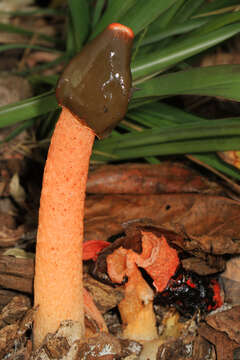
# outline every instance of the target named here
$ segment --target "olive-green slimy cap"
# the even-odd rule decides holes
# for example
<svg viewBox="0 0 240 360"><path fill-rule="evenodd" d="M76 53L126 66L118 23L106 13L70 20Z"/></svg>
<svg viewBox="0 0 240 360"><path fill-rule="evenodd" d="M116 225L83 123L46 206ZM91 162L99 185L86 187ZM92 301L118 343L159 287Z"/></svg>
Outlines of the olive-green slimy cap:
<svg viewBox="0 0 240 360"><path fill-rule="evenodd" d="M114 23L110 25L100 34L88 44L84 47L82 51L74 57L65 69L60 78L56 90L56 94L59 104L69 109L73 115L85 122L95 133L100 138L107 136L118 123L122 120L126 113L131 94L131 75L130 66L132 45L134 36L131 29L121 24Z"/></svg>

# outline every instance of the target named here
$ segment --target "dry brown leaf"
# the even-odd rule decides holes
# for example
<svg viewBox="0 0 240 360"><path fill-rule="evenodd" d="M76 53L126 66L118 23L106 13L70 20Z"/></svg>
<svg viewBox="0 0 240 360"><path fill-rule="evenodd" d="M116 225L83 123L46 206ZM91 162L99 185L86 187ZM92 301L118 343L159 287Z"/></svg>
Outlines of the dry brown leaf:
<svg viewBox="0 0 240 360"><path fill-rule="evenodd" d="M222 160L223 160L229 164L239 169L240 169L240 151L226 151L224 152L219 152L218 154Z"/></svg>
<svg viewBox="0 0 240 360"><path fill-rule="evenodd" d="M240 257L238 256L236 256L227 261L226 268L226 269L224 273L223 272L222 277L227 278L227 279L236 281L240 282Z"/></svg>
<svg viewBox="0 0 240 360"><path fill-rule="evenodd" d="M140 164L136 163L132 164L110 165L103 165L89 172L87 187L87 192L94 194L151 194L189 192L196 193L220 194L224 192L224 189L218 184L201 175L196 171L188 167L182 163L172 162L163 162L160 164Z"/></svg>
<svg viewBox="0 0 240 360"><path fill-rule="evenodd" d="M193 358L193 360L204 360L202 359L216 360L216 353L214 348L212 344L211 344L205 339L201 336L197 335L194 340L193 350L192 354Z"/></svg>
<svg viewBox="0 0 240 360"><path fill-rule="evenodd" d="M240 344L240 306L235 306L230 309L225 310L221 311L221 309L217 311L212 314L210 314L206 317L206 321L210 326L218 331L220 331L226 333L230 339Z"/></svg>
<svg viewBox="0 0 240 360"><path fill-rule="evenodd" d="M106 240L113 235L123 232L122 224L126 222L136 221L142 219L147 219L155 225L164 227L184 236L186 240L181 244L177 244L187 251L197 250L201 250L208 253L221 255L226 253L233 254L240 253L240 202L223 197L218 196L195 194L165 194L163 195L96 195L88 196L86 200L85 215L85 240L97 239L102 240Z"/></svg>
<svg viewBox="0 0 240 360"><path fill-rule="evenodd" d="M23 100L32 96L32 90L30 84L27 79L25 79L19 76L11 75L1 75L0 78L0 105L2 106L22 100Z"/></svg>
<svg viewBox="0 0 240 360"><path fill-rule="evenodd" d="M232 64L240 64L240 53L237 51L232 51L229 53L224 52L219 50L215 54L207 55L203 58L200 64L200 66L204 67L211 66L221 65Z"/></svg>
<svg viewBox="0 0 240 360"><path fill-rule="evenodd" d="M188 257L190 258L183 259L181 262L184 269L188 271L192 271L199 275L204 276L208 275L215 274L225 269L225 262L222 257L220 257L216 258L214 262L211 264L208 263L208 259L203 259L195 257Z"/></svg>
<svg viewBox="0 0 240 360"><path fill-rule="evenodd" d="M228 260L226 265L226 269L221 275L221 277L225 294L225 301L230 304L235 305L240 305L240 256L236 256Z"/></svg>
<svg viewBox="0 0 240 360"><path fill-rule="evenodd" d="M200 335L210 342L215 345L217 356L217 360L233 360L233 354L234 350L238 348L239 344L229 339L229 338L225 333L217 331L208 325L203 323L199 327L198 331Z"/></svg>

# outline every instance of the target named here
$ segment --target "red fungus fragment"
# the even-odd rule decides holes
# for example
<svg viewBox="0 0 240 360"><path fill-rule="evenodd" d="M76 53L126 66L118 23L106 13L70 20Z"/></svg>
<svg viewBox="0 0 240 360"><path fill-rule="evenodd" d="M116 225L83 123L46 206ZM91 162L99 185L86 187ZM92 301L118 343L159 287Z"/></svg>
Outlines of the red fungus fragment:
<svg viewBox="0 0 240 360"><path fill-rule="evenodd" d="M122 247L118 248L111 254L107 256L107 266L108 274L113 282L121 283L126 275L128 279L125 285L125 297L119 305L119 309L124 326L123 336L129 337L135 340L151 340L157 337L157 333L155 323L155 316L153 310L153 301L154 295L153 291L144 279L138 267L145 269L148 274L152 277L154 285L157 291L163 291L171 277L173 276L179 264L179 261L176 250L169 246L164 236L157 236L154 232L141 230L142 242L142 252L139 254L131 249L126 249Z"/></svg>
<svg viewBox="0 0 240 360"><path fill-rule="evenodd" d="M211 285L214 293L213 298L214 303L215 301L215 306L212 307L211 310L217 309L217 308L222 306L223 305L223 301L221 295L221 288L219 283L216 279L212 279L211 281Z"/></svg>
<svg viewBox="0 0 240 360"><path fill-rule="evenodd" d="M96 261L99 253L100 251L109 246L110 243L105 241L97 240L91 240L84 243L83 244L83 260L92 260Z"/></svg>
<svg viewBox="0 0 240 360"><path fill-rule="evenodd" d="M169 246L166 239L163 235L159 238L154 233L142 231L143 238L142 239L142 246L143 250L141 254L136 254L136 264L141 267L144 268L154 281L153 284L158 292L163 291L167 285L169 280L175 273L177 268L180 263L176 250Z"/></svg>

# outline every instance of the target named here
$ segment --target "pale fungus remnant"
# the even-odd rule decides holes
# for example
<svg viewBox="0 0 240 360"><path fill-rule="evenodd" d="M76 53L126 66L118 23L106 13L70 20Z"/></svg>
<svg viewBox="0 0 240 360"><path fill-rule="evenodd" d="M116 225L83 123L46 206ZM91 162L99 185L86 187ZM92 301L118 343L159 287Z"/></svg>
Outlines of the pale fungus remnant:
<svg viewBox="0 0 240 360"><path fill-rule="evenodd" d="M150 341L158 338L155 315L153 309L154 292L143 277L139 269L140 268L144 269L152 279L155 289L159 292L163 291L167 285L170 279L174 274L179 264L179 259L176 250L169 246L165 237L152 231L140 230L141 238L141 245L142 251L139 253L121 246L115 250L111 254L107 256L107 272L112 281L116 283L122 283L127 276L125 287L125 296L118 306L123 324L123 336L138 341Z"/></svg>
<svg viewBox="0 0 240 360"><path fill-rule="evenodd" d="M84 48L67 66L59 80L56 93L62 111L53 134L44 173L39 215L39 222L37 240L34 293L34 303L37 308L34 323L34 346L38 347L48 333L54 333L62 321L71 320L79 325L74 327L77 339L84 336L84 314L82 272L82 253L84 204L89 163L95 136L105 137L124 116L126 112L131 92L131 82L130 63L132 43L134 36L132 30L120 24L111 24L101 34L88 44Z"/></svg>

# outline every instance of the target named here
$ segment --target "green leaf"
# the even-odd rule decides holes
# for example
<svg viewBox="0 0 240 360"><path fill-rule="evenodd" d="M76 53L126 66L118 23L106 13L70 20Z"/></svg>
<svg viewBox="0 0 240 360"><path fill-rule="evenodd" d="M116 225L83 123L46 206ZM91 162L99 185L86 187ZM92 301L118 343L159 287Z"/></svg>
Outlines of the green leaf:
<svg viewBox="0 0 240 360"><path fill-rule="evenodd" d="M233 7L239 6L239 0L216 0L218 1L205 2L204 6L199 10L198 15L202 16L203 15L208 15L211 13L216 13L214 14L221 13L222 13L233 10Z"/></svg>
<svg viewBox="0 0 240 360"><path fill-rule="evenodd" d="M178 141L186 140L214 138L226 136L231 136L240 135L240 118L235 118L231 119L210 120L203 120L199 122L182 124L174 127L156 128L148 129L138 133L122 135L117 141L112 137L101 141L100 145L101 149L110 149L114 151L119 149L128 148L136 148L142 146Z"/></svg>
<svg viewBox="0 0 240 360"><path fill-rule="evenodd" d="M28 76L28 80L33 84L36 86L36 84L43 84L43 83L51 85L55 87L58 79L58 76L56 75L30 75L32 76Z"/></svg>
<svg viewBox="0 0 240 360"><path fill-rule="evenodd" d="M163 1L155 0L138 0L137 4L133 7L123 16L119 19L120 23L130 27L133 31L136 36L141 30L142 30L156 19L172 5L177 1L175 0L167 0Z"/></svg>
<svg viewBox="0 0 240 360"><path fill-rule="evenodd" d="M146 116L146 119L152 120L154 122L154 126L157 127L157 126L162 127L162 119L167 120L169 127L171 123L174 126L178 124L200 121L207 120L195 115L187 112L181 109L169 105L162 102L156 102L142 106L138 109L130 110L127 115L131 117L132 115L141 116L139 115Z"/></svg>
<svg viewBox="0 0 240 360"><path fill-rule="evenodd" d="M39 17L39 15L56 16L61 16L61 17L65 15L65 11L61 9L47 8L36 7L36 10L23 10L9 11L5 11L1 10L0 13L0 15L5 15L3 16L9 15L13 17L17 16L21 16L25 17L26 16L35 16Z"/></svg>
<svg viewBox="0 0 240 360"><path fill-rule="evenodd" d="M88 1L86 0L68 0L68 1L73 27L75 43L76 48L75 49L78 53L81 49L85 40L86 40L88 34L90 22L89 13L89 8Z"/></svg>
<svg viewBox="0 0 240 360"><path fill-rule="evenodd" d="M239 150L240 136L231 136L229 137L221 137L207 138L182 141L175 141L167 143L156 144L143 146L135 148L129 148L109 150L105 149L99 145L96 144L94 148L94 155L101 152L105 154L105 156L92 157L103 161L116 161L129 159L133 159L152 156L175 155L195 153L201 153L221 151L235 150ZM126 135L122 135L123 138Z"/></svg>
<svg viewBox="0 0 240 360"><path fill-rule="evenodd" d="M190 113L188 113L180 109L163 103L158 102L143 106L136 110L132 110L127 113L127 118L132 119L136 122L147 127L156 127L160 128L167 127L175 127L173 126L189 123L195 123L204 120L204 119ZM240 180L240 171L224 162L214 153L208 153L204 154L192 154L192 156L204 163L214 168L228 176Z"/></svg>
<svg viewBox="0 0 240 360"><path fill-rule="evenodd" d="M185 0L177 0L167 11L160 15L158 19L153 23L150 26L150 32L152 27L152 29L153 29L157 27L158 29L162 29L166 28L169 23L171 23L171 22L175 16L179 11L179 10L182 6L184 4Z"/></svg>
<svg viewBox="0 0 240 360"><path fill-rule="evenodd" d="M139 0L108 0L108 5L100 21L97 25L92 34L90 38L92 39L93 38L106 28L107 26L113 22L122 22L118 20L121 18L120 17L124 15L128 10L134 6L135 10L138 6L138 4Z"/></svg>
<svg viewBox="0 0 240 360"><path fill-rule="evenodd" d="M202 5L205 1L206 0L185 0L185 1L182 7L177 13L174 19L176 22L183 23L189 19Z"/></svg>
<svg viewBox="0 0 240 360"><path fill-rule="evenodd" d="M198 34L200 35L206 34L210 32L218 29L223 27L224 26L235 22L239 22L240 18L240 10L230 13L212 16L210 17L211 21L209 21L201 28L197 30L192 33L193 35L194 36ZM199 19L203 19L205 18L201 18Z"/></svg>
<svg viewBox="0 0 240 360"><path fill-rule="evenodd" d="M227 164L227 163L221 160L216 154L212 153L207 153L205 154L192 154L192 156L204 163L211 166L212 167L228 176L229 176L238 180L240 180L240 171L236 168Z"/></svg>
<svg viewBox="0 0 240 360"><path fill-rule="evenodd" d="M214 66L202 68L196 68L184 71L180 71L175 73L166 74L154 79L149 80L142 84L138 85L138 91L134 92L133 99L141 99L139 98L166 96L183 94L194 95L219 96L233 100L240 101L240 65L223 65L219 66Z"/></svg>
<svg viewBox="0 0 240 360"><path fill-rule="evenodd" d="M94 28L99 21L102 12L105 4L105 0L97 0L94 8L93 12L92 27Z"/></svg>
<svg viewBox="0 0 240 360"><path fill-rule="evenodd" d="M48 69L57 65L61 63L65 63L68 58L68 56L67 55L63 55L58 57L54 60L52 61L50 61L41 65L38 65L31 68L24 68L23 70L19 71L13 71L14 74L19 75L23 75L30 74L42 71ZM55 74L54 76L56 76Z"/></svg>
<svg viewBox="0 0 240 360"><path fill-rule="evenodd" d="M33 125L34 121L33 119L30 119L23 122L19 125L7 136L6 136L4 140L0 141L0 144L2 144L11 140L21 133L22 132Z"/></svg>
<svg viewBox="0 0 240 360"><path fill-rule="evenodd" d="M6 127L22 121L27 120L46 113L59 107L58 106L55 95L53 91L51 91L35 97L25 100L14 103L0 108L0 128Z"/></svg>
<svg viewBox="0 0 240 360"><path fill-rule="evenodd" d="M66 52L68 57L71 58L75 55L76 51L75 34L72 19L69 15L67 25L66 47Z"/></svg>
<svg viewBox="0 0 240 360"><path fill-rule="evenodd" d="M6 45L0 45L0 52L17 49L32 49L47 52L52 52L54 53L59 52L60 55L62 53L53 48L49 48L36 45L32 44L8 44Z"/></svg>
<svg viewBox="0 0 240 360"><path fill-rule="evenodd" d="M16 26L10 24L0 23L0 31L10 33L14 33L30 37L35 36L37 36L37 38L42 39L49 42L53 43L57 43L61 42L62 43L60 40L44 34L24 29L20 27Z"/></svg>
<svg viewBox="0 0 240 360"><path fill-rule="evenodd" d="M176 64L181 61L201 52L231 37L240 32L240 23L228 25L222 28L208 34L193 36L189 36L182 40L178 39L171 42L171 45L164 49L153 51L149 54L142 57L136 60L132 65L132 72L133 78L135 82L140 79L149 76L159 73L167 68Z"/></svg>
<svg viewBox="0 0 240 360"><path fill-rule="evenodd" d="M190 20L186 22L183 24L176 24L170 25L165 29L162 30L155 33L148 34L141 42L140 46L148 45L157 42L175 35L181 35L189 32L193 30L197 29L203 25L207 22L207 19L193 19L195 20Z"/></svg>

